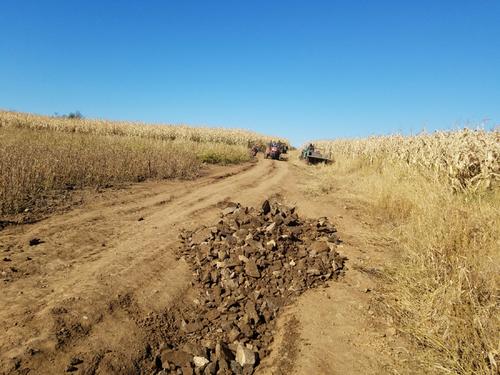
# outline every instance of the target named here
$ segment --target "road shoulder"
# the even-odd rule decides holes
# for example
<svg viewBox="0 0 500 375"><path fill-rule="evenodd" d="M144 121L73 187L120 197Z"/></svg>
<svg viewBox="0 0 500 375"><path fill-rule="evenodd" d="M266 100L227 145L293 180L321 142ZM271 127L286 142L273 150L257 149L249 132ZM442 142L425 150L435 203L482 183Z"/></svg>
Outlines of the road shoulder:
<svg viewBox="0 0 500 375"><path fill-rule="evenodd" d="M411 363L410 346L395 328L391 319L384 311L383 298L384 276L389 263L395 258L388 245L389 240L378 233L375 221L365 213L362 199L352 195L339 179L338 187L328 194L314 196L308 193L308 182L312 178L307 166L292 161L292 177L286 193L286 201L297 206L301 215L313 217L327 216L332 220L342 241L337 250L348 259L345 276L337 281L332 281L327 288L307 292L292 306L283 315L279 323L273 354L263 366L263 373L282 374L288 373L301 374L393 374L420 373ZM290 322L295 322L295 336L291 338ZM300 347L294 353L294 358L290 358L290 347Z"/></svg>

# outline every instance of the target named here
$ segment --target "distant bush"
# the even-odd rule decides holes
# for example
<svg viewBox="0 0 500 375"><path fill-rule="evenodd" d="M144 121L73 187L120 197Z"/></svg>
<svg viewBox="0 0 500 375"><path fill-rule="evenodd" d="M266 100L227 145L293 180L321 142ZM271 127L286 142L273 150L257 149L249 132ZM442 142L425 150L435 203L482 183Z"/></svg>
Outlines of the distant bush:
<svg viewBox="0 0 500 375"><path fill-rule="evenodd" d="M52 117L52 118L67 119L84 119L84 117L80 111L76 110L75 112L71 112L67 114L60 114L57 112L56 111ZM15 113L14 111L10 111L11 113Z"/></svg>
<svg viewBox="0 0 500 375"><path fill-rule="evenodd" d="M67 115L63 117L65 117L69 119L83 119L84 117L78 110L74 112L71 112Z"/></svg>

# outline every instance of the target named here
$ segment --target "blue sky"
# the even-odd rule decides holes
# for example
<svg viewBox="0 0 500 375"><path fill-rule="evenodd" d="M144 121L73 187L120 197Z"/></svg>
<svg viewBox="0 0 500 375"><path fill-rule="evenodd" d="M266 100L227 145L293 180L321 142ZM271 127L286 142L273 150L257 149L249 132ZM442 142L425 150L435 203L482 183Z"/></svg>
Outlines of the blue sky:
<svg viewBox="0 0 500 375"><path fill-rule="evenodd" d="M500 0L415 1L216 1L154 1L0 0L0 108L49 114L79 110L87 117L135 120L159 123L181 123L249 128L261 132L286 136L298 145L309 139L360 136L448 128L485 122L488 127L500 124Z"/></svg>

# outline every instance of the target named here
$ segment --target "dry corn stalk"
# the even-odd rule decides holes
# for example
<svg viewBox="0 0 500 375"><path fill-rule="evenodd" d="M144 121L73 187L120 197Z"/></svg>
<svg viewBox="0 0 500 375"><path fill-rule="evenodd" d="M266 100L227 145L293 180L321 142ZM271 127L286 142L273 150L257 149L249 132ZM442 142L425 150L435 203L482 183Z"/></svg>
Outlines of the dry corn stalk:
<svg viewBox="0 0 500 375"><path fill-rule="evenodd" d="M500 180L500 130L489 131L481 130L464 129L455 131L442 131L431 133L424 133L413 136L404 136L400 135L373 137L362 139L351 139L315 142L318 146L323 147L334 155L343 156L349 158L362 157L372 163L376 160L382 160L392 162L402 162L409 166L421 168L447 177L452 186L456 190L487 188L497 185Z"/></svg>
<svg viewBox="0 0 500 375"><path fill-rule="evenodd" d="M80 133L96 135L113 135L141 137L167 141L178 140L192 141L202 143L217 143L249 146L256 143L265 143L278 137L264 136L250 131L234 129L207 127L195 127L183 125L151 125L135 122L83 119L71 119L0 110L0 128L8 128L15 127L28 128L32 130L43 129L54 130L71 133Z"/></svg>

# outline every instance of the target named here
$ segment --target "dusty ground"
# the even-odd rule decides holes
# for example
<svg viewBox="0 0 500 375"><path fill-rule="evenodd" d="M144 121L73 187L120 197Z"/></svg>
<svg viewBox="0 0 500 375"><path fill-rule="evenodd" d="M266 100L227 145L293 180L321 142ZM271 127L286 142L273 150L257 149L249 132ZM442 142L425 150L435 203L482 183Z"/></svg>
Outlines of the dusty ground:
<svg viewBox="0 0 500 375"><path fill-rule="evenodd" d="M8 227L0 232L1 277L0 310L0 373L56 374L65 372L74 356L83 360L78 373L114 374L147 372L139 365L148 354L148 343L161 334L163 322L150 319L175 304L190 292L192 276L185 262L176 258L175 253L179 245L179 231L215 222L225 201L236 201L247 206L259 206L266 197L278 193L286 203L296 205L301 216L311 217L328 216L335 225L343 242L338 250L348 258L346 275L339 281L331 281L327 287L306 292L279 319L272 352L259 367L257 374L364 374L413 373L405 363L408 357L401 339L388 320L376 308L380 272L392 256L383 251L387 240L378 236L356 199L347 195L344 187L324 197L312 198L304 193L303 182L307 177L307 166L290 162L260 160L255 164L213 169L206 176L192 182L151 182L136 185L124 190L107 192L71 211L54 215L35 224ZM36 237L42 243L32 246L28 242Z"/></svg>

